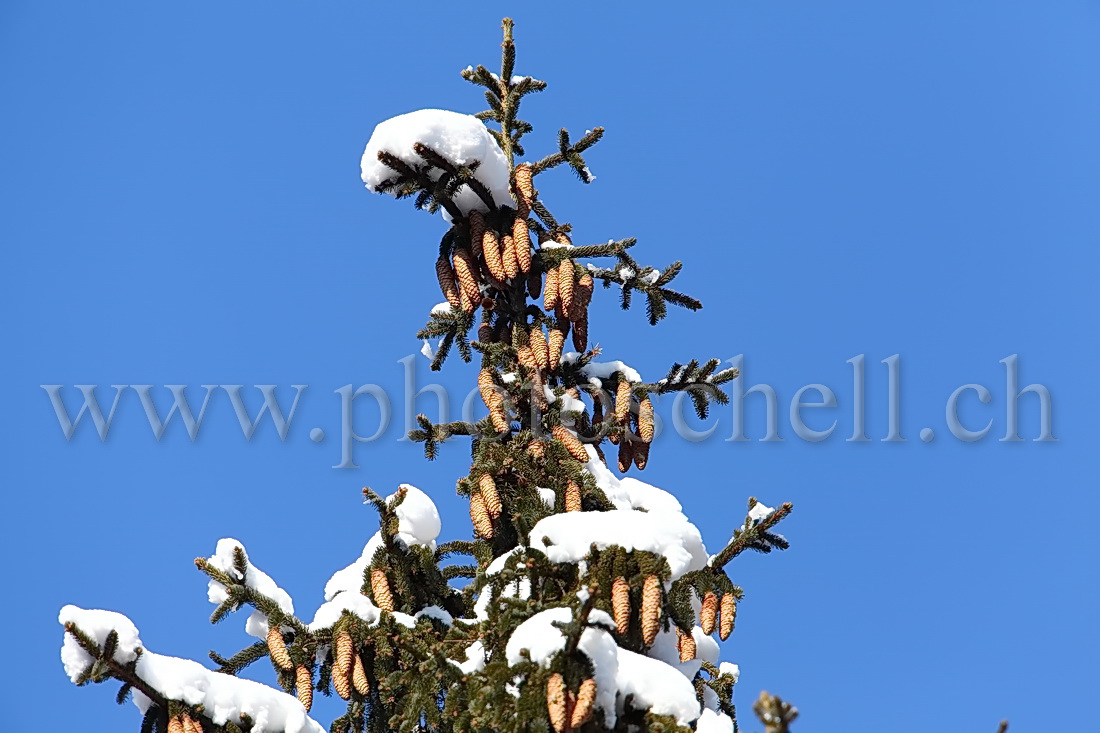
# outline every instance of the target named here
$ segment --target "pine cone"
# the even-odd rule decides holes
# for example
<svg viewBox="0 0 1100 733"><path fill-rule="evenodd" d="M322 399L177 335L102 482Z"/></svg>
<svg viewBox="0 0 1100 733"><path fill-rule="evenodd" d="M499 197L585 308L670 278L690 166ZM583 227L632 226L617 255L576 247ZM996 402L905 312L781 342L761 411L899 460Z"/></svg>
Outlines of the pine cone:
<svg viewBox="0 0 1100 733"><path fill-rule="evenodd" d="M478 326L477 338L480 343L487 343L491 342L493 329L490 323L484 321Z"/></svg>
<svg viewBox="0 0 1100 733"><path fill-rule="evenodd" d="M483 251L482 247L485 228L485 223L483 214L479 211L471 211L468 216L469 222L469 232L471 249L476 259L482 259L483 255Z"/></svg>
<svg viewBox="0 0 1100 733"><path fill-rule="evenodd" d="M267 636L267 643L271 659L279 668L289 671L294 667L278 625L269 625L269 630Z"/></svg>
<svg viewBox="0 0 1100 733"><path fill-rule="evenodd" d="M594 290L594 281L590 273L584 272L577 282L577 289L575 297L582 306L587 307L591 302Z"/></svg>
<svg viewBox="0 0 1100 733"><path fill-rule="evenodd" d="M374 602L380 609L392 612L394 609L394 603L389 583L384 570L380 568L372 568L370 579Z"/></svg>
<svg viewBox="0 0 1100 733"><path fill-rule="evenodd" d="M338 670L346 676L350 671L352 662L353 648L353 642L349 633L345 630L340 632L336 638L334 646L334 670Z"/></svg>
<svg viewBox="0 0 1100 733"><path fill-rule="evenodd" d="M574 300L575 273L573 261L568 258L561 260L558 269L557 283L560 301L566 315L571 321L575 320L576 315L574 309L575 305Z"/></svg>
<svg viewBox="0 0 1100 733"><path fill-rule="evenodd" d="M550 371L556 370L560 364L562 354L564 349L565 333L555 325L549 330L548 341L548 358Z"/></svg>
<svg viewBox="0 0 1100 733"><path fill-rule="evenodd" d="M530 346L522 346L517 351L517 355L519 363L531 371L536 373L539 369L539 365L534 352Z"/></svg>
<svg viewBox="0 0 1100 733"><path fill-rule="evenodd" d="M481 396L486 407L490 408L502 399L501 395L496 390L496 386L489 369L484 368L479 372L478 379L478 385Z"/></svg>
<svg viewBox="0 0 1100 733"><path fill-rule="evenodd" d="M310 669L300 664L296 669L296 686L297 696L307 713L310 710L313 698L312 677Z"/></svg>
<svg viewBox="0 0 1100 733"><path fill-rule="evenodd" d="M542 441L538 440L533 440L528 444L526 449L529 455L536 459L541 459L545 458L545 447Z"/></svg>
<svg viewBox="0 0 1100 733"><path fill-rule="evenodd" d="M507 234L503 236L502 251L503 249L502 260L503 268L506 275L509 279L513 279L518 275L520 270L518 260L518 256L515 243L513 236Z"/></svg>
<svg viewBox="0 0 1100 733"><path fill-rule="evenodd" d="M611 599L613 615L619 634L625 636L629 630L631 610L629 585L624 578L620 576L613 581Z"/></svg>
<svg viewBox="0 0 1100 733"><path fill-rule="evenodd" d="M566 488L564 506L567 512L582 510L582 501L580 489L578 485L572 480L568 480Z"/></svg>
<svg viewBox="0 0 1100 733"><path fill-rule="evenodd" d="M514 219L512 232L519 271L526 274L530 272L532 263L530 235L527 227L526 218L527 214L522 206Z"/></svg>
<svg viewBox="0 0 1100 733"><path fill-rule="evenodd" d="M560 673L553 673L547 681L547 708L552 725L556 733L564 733L568 722L567 715L567 692L564 679Z"/></svg>
<svg viewBox="0 0 1100 733"><path fill-rule="evenodd" d="M502 511L502 505L492 475L483 472L479 478L479 485L485 508L490 518L495 519L499 517Z"/></svg>
<svg viewBox="0 0 1100 733"><path fill-rule="evenodd" d="M365 697L370 695L370 686L369 681L366 675L364 666L360 655L355 654L352 675L352 682L355 689L359 694Z"/></svg>
<svg viewBox="0 0 1100 733"><path fill-rule="evenodd" d="M506 279L506 274L504 268L500 246L497 234L493 229L487 228L484 233L482 241L483 256L487 267L492 276L498 280L502 281Z"/></svg>
<svg viewBox="0 0 1100 733"><path fill-rule="evenodd" d="M528 208L532 207L536 197L536 193L533 183L533 174L528 164L524 163L516 166L515 173L516 188L522 201Z"/></svg>
<svg viewBox="0 0 1100 733"><path fill-rule="evenodd" d="M716 595L713 591L707 591L704 596L701 607L700 616L700 625L704 634L709 635L714 632L718 608L718 599Z"/></svg>
<svg viewBox="0 0 1100 733"><path fill-rule="evenodd" d="M618 446L618 468L621 473L627 473L632 465L633 459L633 448L632 441L629 436L622 436L619 441Z"/></svg>
<svg viewBox="0 0 1100 733"><path fill-rule="evenodd" d="M334 688L339 696L344 700L349 700L351 693L351 685L347 672L341 670L334 665L332 669L331 677Z"/></svg>
<svg viewBox="0 0 1100 733"><path fill-rule="evenodd" d="M529 332L529 342L539 368L545 371L549 371L550 363L548 349L548 343L540 325L534 323Z"/></svg>
<svg viewBox="0 0 1100 733"><path fill-rule="evenodd" d="M555 309L559 302L559 274L558 269L550 269L546 275L546 281L543 296L543 306L546 311L551 311Z"/></svg>
<svg viewBox="0 0 1100 733"><path fill-rule="evenodd" d="M555 425L552 429L552 435L564 445L572 457L578 461L585 463L589 460L589 456L582 443L576 436L563 426L559 425Z"/></svg>
<svg viewBox="0 0 1100 733"><path fill-rule="evenodd" d="M446 257L441 257L437 260L436 267L437 277L441 291L448 303L454 308L460 308L460 299L456 288L455 275L450 262Z"/></svg>
<svg viewBox="0 0 1100 733"><path fill-rule="evenodd" d="M617 422L621 425L625 425L630 413L630 408L632 395L630 384L621 372L617 388L614 413Z"/></svg>
<svg viewBox="0 0 1100 733"><path fill-rule="evenodd" d="M638 417L639 431L640 436L645 443L651 443L654 436L654 410L652 402L648 395L641 400L640 404Z"/></svg>
<svg viewBox="0 0 1100 733"><path fill-rule="evenodd" d="M679 658L681 662L686 662L695 659L696 655L696 644L692 635L686 634L677 628Z"/></svg>
<svg viewBox="0 0 1100 733"><path fill-rule="evenodd" d="M528 272L526 282L528 294L531 298L536 300L540 297L542 290L542 274L540 270L532 267Z"/></svg>
<svg viewBox="0 0 1100 733"><path fill-rule="evenodd" d="M498 433L510 432L510 422L503 407L503 399L489 406L490 415L494 430Z"/></svg>
<svg viewBox="0 0 1100 733"><path fill-rule="evenodd" d="M575 350L579 352L583 352L587 349L588 327L588 321L587 310L577 304L577 307L582 311L577 317L573 324L572 335L572 339Z"/></svg>
<svg viewBox="0 0 1100 733"><path fill-rule="evenodd" d="M173 716L169 719L168 726L168 733L184 733L182 718L178 716Z"/></svg>
<svg viewBox="0 0 1100 733"><path fill-rule="evenodd" d="M659 579L654 575L650 575L645 579L642 592L641 623L644 644L648 646L652 645L658 632L660 624L662 591Z"/></svg>
<svg viewBox="0 0 1100 733"><path fill-rule="evenodd" d="M648 458L651 444L634 440L631 449L631 456L635 465L640 470L644 470L648 462Z"/></svg>
<svg viewBox="0 0 1100 733"><path fill-rule="evenodd" d="M204 729L199 720L191 718L189 714L185 713L183 715L183 722L185 733L204 733Z"/></svg>
<svg viewBox="0 0 1100 733"><path fill-rule="evenodd" d="M571 728L579 728L591 718L595 701L597 689L596 683L593 678L587 678L581 684L576 699L575 705L572 712L571 723Z"/></svg>
<svg viewBox="0 0 1100 733"><path fill-rule="evenodd" d="M733 629L736 616L736 602L732 593L726 593L722 596L720 604L721 610L719 635L721 640L725 641L730 635Z"/></svg>
<svg viewBox="0 0 1100 733"><path fill-rule="evenodd" d="M462 310L467 313L471 313L481 301L480 290L476 273L476 266L472 260L470 253L464 249L457 249L454 255L454 267L460 291L459 296Z"/></svg>
<svg viewBox="0 0 1100 733"><path fill-rule="evenodd" d="M470 498L470 510L471 518L476 534L483 539L488 540L492 539L494 533L492 522L487 511L484 500L480 492L473 492Z"/></svg>

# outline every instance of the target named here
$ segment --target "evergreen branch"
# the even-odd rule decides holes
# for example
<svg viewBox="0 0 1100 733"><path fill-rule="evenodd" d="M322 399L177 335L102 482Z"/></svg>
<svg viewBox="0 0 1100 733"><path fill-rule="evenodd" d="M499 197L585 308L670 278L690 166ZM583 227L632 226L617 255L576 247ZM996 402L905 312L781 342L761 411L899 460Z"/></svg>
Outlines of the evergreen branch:
<svg viewBox="0 0 1100 733"><path fill-rule="evenodd" d="M735 530L734 537L730 543L710 561L709 566L714 569L722 568L747 548L763 552L770 552L773 545L768 543L769 530L789 515L794 505L788 502L781 505L770 514L756 523L746 520L746 525L742 528ZM756 503L755 499L750 499L751 505Z"/></svg>
<svg viewBox="0 0 1100 733"><path fill-rule="evenodd" d="M590 131L575 144L570 144L567 130L563 128L559 131L559 151L546 156L531 166L532 174L535 175L565 163L570 163L580 173L578 166L584 167L584 161L580 154L591 147L601 139L604 133L604 128L598 127ZM581 175L585 183L590 182Z"/></svg>

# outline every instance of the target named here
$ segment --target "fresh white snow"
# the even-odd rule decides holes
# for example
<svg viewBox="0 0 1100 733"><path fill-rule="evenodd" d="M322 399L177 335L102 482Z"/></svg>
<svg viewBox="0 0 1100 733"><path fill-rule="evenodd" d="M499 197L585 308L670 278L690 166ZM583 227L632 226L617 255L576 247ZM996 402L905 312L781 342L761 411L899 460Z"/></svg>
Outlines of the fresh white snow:
<svg viewBox="0 0 1100 733"><path fill-rule="evenodd" d="M243 545L237 540L230 538L224 538L218 541L214 555L207 559L209 564L240 583L275 601L281 610L288 615L293 615L294 611L293 601L288 593L277 585L267 574L257 568L249 561ZM260 639L265 639L269 628L267 618L260 610L254 610L246 621L246 633ZM228 598L228 592L224 585L212 579L208 582L208 598L211 603L220 604ZM244 552L247 564L243 578L235 567L233 557L237 548Z"/></svg>

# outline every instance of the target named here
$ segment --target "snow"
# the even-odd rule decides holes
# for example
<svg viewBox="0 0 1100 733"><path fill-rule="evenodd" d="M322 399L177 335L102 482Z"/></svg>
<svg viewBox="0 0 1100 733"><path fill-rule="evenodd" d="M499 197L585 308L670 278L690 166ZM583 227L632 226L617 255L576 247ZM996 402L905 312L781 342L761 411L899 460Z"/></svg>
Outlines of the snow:
<svg viewBox="0 0 1100 733"><path fill-rule="evenodd" d="M497 205L514 205L509 190L509 170L506 157L483 123L474 116L439 109L424 109L393 117L378 124L368 141L361 163L362 179L368 189L377 193L379 184L398 175L378 160L378 152L386 151L413 167L427 164L413 149L415 142L423 143L454 164L461 166L480 161L475 177L485 186ZM473 210L487 210L486 206L471 188L464 186L454 196L454 202L464 215ZM429 176L436 181L442 172L434 167ZM450 215L443 209L444 220L451 221Z"/></svg>
<svg viewBox="0 0 1100 733"><path fill-rule="evenodd" d="M774 512L774 509L765 505L761 502L757 502L750 510L748 514L751 521L761 521Z"/></svg>
<svg viewBox="0 0 1100 733"><path fill-rule="evenodd" d="M435 305L431 310L430 315L448 315L452 313L452 309L449 302L443 302Z"/></svg>
<svg viewBox="0 0 1100 733"><path fill-rule="evenodd" d="M646 512L620 509L602 512L574 512L554 514L539 521L530 532L531 546L545 553L552 563L576 563L586 558L592 544L602 549L617 545L628 551L641 550L663 555L668 562L674 580L691 571L705 568L708 558L699 531L681 514Z"/></svg>
<svg viewBox="0 0 1100 733"><path fill-rule="evenodd" d="M616 679L620 697L633 696L632 707L651 711L655 714L673 716L680 725L688 726L700 716L700 707L693 684L676 668L659 660L648 657L620 648L618 652L618 669Z"/></svg>
<svg viewBox="0 0 1100 733"><path fill-rule="evenodd" d="M343 590L335 594L332 599L321 605L316 612L313 620L307 627L312 631L316 631L334 626L344 611L348 611L370 625L376 624L380 618L381 610L371 602L369 598L361 593L358 588L351 590Z"/></svg>
<svg viewBox="0 0 1100 733"><path fill-rule="evenodd" d="M629 382L638 383L642 381L640 373L620 360L605 362L592 361L580 369L581 373L586 377L607 380L618 371ZM582 355L577 352L567 352L562 355L560 363L565 364L576 363Z"/></svg>
<svg viewBox="0 0 1100 733"><path fill-rule="evenodd" d="M434 551L441 528L439 513L433 502L424 492L409 484L403 484L399 487L407 491L404 501L397 508L399 527L397 538L409 546L422 545ZM384 544L381 532L376 532L366 544L359 558L348 566L334 573L325 585L325 599L330 602L341 591L360 592L364 579L364 574L375 554ZM397 492L386 497L386 502L392 504L396 496Z"/></svg>
<svg viewBox="0 0 1100 733"><path fill-rule="evenodd" d="M324 733L325 729L307 716L304 708L295 697L257 682L212 671L193 661L158 654L145 650L138 655L141 645L136 627L126 616L108 611L82 609L69 605L60 610L59 621L63 624L71 622L102 645L111 630L118 632L119 644L115 654L115 660L130 662L137 658L135 670L138 677L167 699L181 701L190 706L201 706L217 726L229 721L240 722L241 715L247 715L253 720L252 733ZM61 656L67 672L74 681L84 668L72 672L71 665L77 661L70 648L77 643L67 633ZM153 701L135 689L132 700L143 714ZM77 646L77 650L90 662L89 657Z"/></svg>
<svg viewBox="0 0 1100 733"><path fill-rule="evenodd" d="M413 615L416 620L425 617L437 620L448 626L452 625L454 620L451 614L441 607L433 605L421 609Z"/></svg>
<svg viewBox="0 0 1100 733"><path fill-rule="evenodd" d="M735 684L739 678L740 673L739 666L736 664L728 662L722 662L719 666L719 670L720 674L733 676Z"/></svg>
<svg viewBox="0 0 1100 733"><path fill-rule="evenodd" d="M485 570L484 575L489 578L505 570L510 561L515 561L514 569L521 569L525 566L523 559L517 559L527 548L518 546L507 552L495 558ZM528 577L522 577L500 589L497 597L506 597L526 599L530 597L531 583ZM475 602L474 608L475 620L484 621L488 619L488 612L489 604L493 599L494 587L487 583L481 590Z"/></svg>
<svg viewBox="0 0 1100 733"><path fill-rule="evenodd" d="M538 487L537 490L543 502L549 509L553 509L556 505L556 494L553 489Z"/></svg>
<svg viewBox="0 0 1100 733"><path fill-rule="evenodd" d="M207 559L209 565L219 570L240 583L273 600L286 615L294 615L293 602L289 594L281 588L265 573L254 566L247 558L244 546L237 540L230 538L224 538L218 541L214 555ZM260 639L265 639L269 629L267 616L256 608L246 621L246 633ZM221 605L228 597L228 592L224 585L212 579L208 582L208 598L211 603ZM234 565L234 552L238 548L245 553L246 563L245 576L241 577Z"/></svg>
<svg viewBox="0 0 1100 733"><path fill-rule="evenodd" d="M709 709L704 709L698 721L696 729L696 733L733 733L734 729L733 720L726 715Z"/></svg>
<svg viewBox="0 0 1100 733"><path fill-rule="evenodd" d="M466 661L461 663L449 660L465 674L474 674L480 672L484 669L486 662L486 653L483 645L481 641L474 641L466 650Z"/></svg>
<svg viewBox="0 0 1100 733"><path fill-rule="evenodd" d="M422 346L419 352L427 358L427 359L432 360L435 358L435 352L430 342L426 339L422 341Z"/></svg>

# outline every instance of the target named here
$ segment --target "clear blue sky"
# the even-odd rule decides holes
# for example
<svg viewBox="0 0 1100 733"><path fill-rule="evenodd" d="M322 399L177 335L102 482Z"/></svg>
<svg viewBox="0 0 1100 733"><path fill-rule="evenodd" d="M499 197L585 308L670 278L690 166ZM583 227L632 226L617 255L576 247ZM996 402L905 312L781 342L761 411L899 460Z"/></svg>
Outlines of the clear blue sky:
<svg viewBox="0 0 1100 733"><path fill-rule="evenodd" d="M520 72L549 80L549 90L525 102L530 158L552 151L557 128L609 130L588 161L599 180L586 188L564 171L539 182L545 197L585 243L636 235L643 263L686 262L679 284L706 304L700 313L674 312L658 330L600 298L591 331L607 351L656 379L677 358L745 355L747 385L767 382L779 393L782 442L765 443L762 397L747 397L747 443L730 442L731 412L718 409L716 437L700 443L661 439L643 478L676 492L716 552L752 495L797 506L782 530L794 544L787 554L741 557L730 569L747 593L725 655L744 671L736 693L745 730L758 730L748 706L762 687L791 699L803 710L799 731L992 731L1004 716L1020 731L1095 725L1085 702L1095 693L1098 521L1095 378L1100 174L1100 9L1092 2L733 2L706 7L503 4L69 2L6 1L0 8L2 316L4 320L5 596L7 723L57 716L44 730L136 731L137 712L113 705L114 689L73 689L59 665L57 610L66 602L127 612L153 651L195 658L244 646L243 616L210 628L204 578L190 564L224 536L238 537L310 617L329 573L354 559L377 524L357 492L411 482L432 494L445 514L444 538L468 537L469 520L452 484L466 469L466 444L451 445L430 465L394 424L382 440L357 446L358 469L338 470L339 387L376 382L398 393L414 334L438 298L432 267L443 221L362 190L357 161L376 121L425 106L477 112L484 101L457 73L468 64L498 65L499 18L516 17ZM41 384L63 384L72 411L78 384L125 385L189 384L196 406L204 384L276 384L286 406L294 384L308 385L285 443L267 420L246 443L224 392L215 394L196 443L175 418L158 444L133 391L124 392L106 443L86 420L66 443ZM1005 357L1019 353L1021 385L1040 382L1053 394L1055 443L1039 443L1036 396L1020 398L1022 442L999 442L1005 427ZM839 424L830 439L810 444L793 435L786 406L802 384L832 386L839 406L805 411L811 428ZM995 423L986 439L964 444L947 433L943 408L953 389L971 382L991 389L988 406L969 393L960 412L969 428ZM851 357L866 354L868 443L845 442L852 426ZM903 443L886 443L886 365L895 353L901 361ZM456 361L439 377L417 355L416 380L470 389L474 370ZM373 414L365 403L356 413L366 433Z"/></svg>

